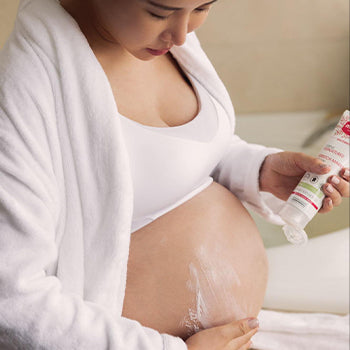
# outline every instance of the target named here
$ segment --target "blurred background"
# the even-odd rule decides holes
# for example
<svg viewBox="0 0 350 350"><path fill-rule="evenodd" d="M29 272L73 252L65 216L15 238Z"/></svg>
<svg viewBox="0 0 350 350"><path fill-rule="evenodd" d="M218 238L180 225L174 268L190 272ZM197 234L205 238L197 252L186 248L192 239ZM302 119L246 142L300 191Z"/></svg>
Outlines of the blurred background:
<svg viewBox="0 0 350 350"><path fill-rule="evenodd" d="M198 30L198 34L207 53L214 63L217 70L230 92L237 113L303 111L344 109L349 103L349 0L219 0L214 6L212 12L204 26Z"/></svg>
<svg viewBox="0 0 350 350"><path fill-rule="evenodd" d="M197 32L203 47L229 91L237 116L237 133L247 141L292 151L301 151L313 155L317 155L344 110L349 108L349 0L219 0L213 7L206 22ZM308 233L311 237L335 231L349 226L349 201L345 199L342 205L329 214L317 216L308 226ZM13 26L19 0L0 0L0 48L3 46ZM280 228L265 222L252 213L261 231L266 246L273 246L287 243Z"/></svg>
<svg viewBox="0 0 350 350"><path fill-rule="evenodd" d="M236 110L237 114L250 113L327 110L345 109L349 102L349 0L219 0L214 6L206 22L197 32L203 46L229 91ZM19 0L0 0L0 49L12 28Z"/></svg>

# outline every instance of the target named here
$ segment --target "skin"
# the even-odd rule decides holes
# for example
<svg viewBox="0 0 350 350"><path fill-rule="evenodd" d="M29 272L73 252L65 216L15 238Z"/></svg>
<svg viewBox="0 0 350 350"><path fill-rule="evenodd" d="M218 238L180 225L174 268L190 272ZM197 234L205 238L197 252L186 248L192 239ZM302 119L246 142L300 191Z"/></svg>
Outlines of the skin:
<svg viewBox="0 0 350 350"><path fill-rule="evenodd" d="M258 328L251 331L245 319L238 322L238 318L255 317L261 308L267 281L267 261L262 241L253 221L238 199L230 192L216 182L193 198L132 234L128 267L128 276L123 316L136 320L159 331L180 336L185 339L190 350L221 349L243 350L249 348L251 338ZM176 126L189 121L196 115L197 103L191 86L169 54L154 56L147 49L160 50L185 43L186 34L203 25L212 6L201 0L153 0L161 5L176 7L180 10L164 10L144 0L61 0L61 4L77 22L109 79L120 113L143 124L157 126ZM320 167L321 161L301 153L284 152L267 156L260 170L260 188L286 200L306 170L321 174L327 173L330 169ZM341 198L349 196L349 176L344 168L338 175L330 178L324 188L326 195L321 212L328 212L341 203ZM205 297L206 314L190 322L184 319L190 310L197 310L199 289ZM231 267L229 275L218 274L224 270L223 266ZM224 276L216 285L210 276ZM130 96L138 96L138 102L130 101ZM169 106L176 106L172 114L168 114Z"/></svg>
<svg viewBox="0 0 350 350"><path fill-rule="evenodd" d="M228 190L216 182L186 202L133 233L131 237L130 254L128 264L128 276L124 304L123 315L140 321L143 325L156 329L162 333L172 334L186 339L196 331L222 325L248 317L256 317L263 302L267 280L267 261L264 247L259 233L254 222L239 200Z"/></svg>
<svg viewBox="0 0 350 350"><path fill-rule="evenodd" d="M135 58L144 61L156 60L155 57L146 50L147 48L158 49L170 48L175 45L181 45L185 42L186 34L195 30L203 24L212 5L204 5L208 1L196 0L179 0L171 2L162 0L156 2L159 4L176 6L182 10L171 11L162 9L144 0L92 0L82 2L78 0L63 0L60 4L77 20L93 49L98 54L109 55L110 59L116 58L135 63Z"/></svg>

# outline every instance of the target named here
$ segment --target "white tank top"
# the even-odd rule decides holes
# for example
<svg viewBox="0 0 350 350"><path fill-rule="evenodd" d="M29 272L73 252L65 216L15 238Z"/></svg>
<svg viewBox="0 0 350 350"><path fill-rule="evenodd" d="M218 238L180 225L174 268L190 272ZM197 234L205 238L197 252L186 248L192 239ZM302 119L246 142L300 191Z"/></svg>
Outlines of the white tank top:
<svg viewBox="0 0 350 350"><path fill-rule="evenodd" d="M189 75L190 80L195 91L199 105L199 111L196 117L183 125L172 127L154 127L141 124L121 115L121 120L130 162L134 192L134 204L131 233L135 231L188 200L210 185L214 181L210 175L226 151L231 137L231 129L229 119L224 109L193 76Z"/></svg>

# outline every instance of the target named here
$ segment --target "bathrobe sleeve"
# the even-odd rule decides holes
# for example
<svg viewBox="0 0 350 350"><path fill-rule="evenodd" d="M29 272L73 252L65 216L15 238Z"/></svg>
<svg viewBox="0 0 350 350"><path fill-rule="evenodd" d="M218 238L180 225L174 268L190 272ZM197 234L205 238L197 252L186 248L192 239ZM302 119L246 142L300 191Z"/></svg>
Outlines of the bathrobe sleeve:
<svg viewBox="0 0 350 350"><path fill-rule="evenodd" d="M253 210L268 221L278 225L283 225L284 221L280 217L278 213L282 206L285 202L279 199L270 193L259 191L259 172L266 156L272 153L283 151L276 148L270 148L260 145L249 143L241 139L237 135L233 134L229 145L227 151L211 174L214 180L224 186L237 196L247 207Z"/></svg>
<svg viewBox="0 0 350 350"><path fill-rule="evenodd" d="M61 196L56 175L57 170L52 160L61 158L54 146L56 122L46 112L51 109L52 100L50 83L40 71L33 71L20 84L0 74L0 98L0 349L5 350L82 350L185 350L188 346L179 338L160 334L154 330L142 326L138 322L110 314L109 310L99 304L86 300L80 295L65 291L60 280L54 275L60 247L56 236L58 220L61 210ZM40 95L35 89L41 84Z"/></svg>
<svg viewBox="0 0 350 350"><path fill-rule="evenodd" d="M178 49L173 51L181 61L185 69L195 75L196 77L221 104L224 108L231 121L231 139L226 152L216 167L211 174L214 180L224 186L237 196L242 202L267 220L276 224L283 225L284 221L277 214L284 202L269 193L259 191L259 170L266 156L271 153L280 152L281 150L273 148L268 148L261 145L250 144L239 138L235 133L235 115L230 96L228 92L208 57L202 48L199 40L193 31L188 37L187 41L181 51Z"/></svg>

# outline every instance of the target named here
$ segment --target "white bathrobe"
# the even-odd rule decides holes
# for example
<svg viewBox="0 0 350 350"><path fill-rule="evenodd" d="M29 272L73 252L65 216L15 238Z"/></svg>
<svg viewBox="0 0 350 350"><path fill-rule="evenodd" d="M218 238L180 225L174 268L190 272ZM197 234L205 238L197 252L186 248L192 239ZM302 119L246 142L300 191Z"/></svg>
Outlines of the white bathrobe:
<svg viewBox="0 0 350 350"><path fill-rule="evenodd" d="M21 0L14 30L0 55L0 349L96 350L113 349L134 350L186 349L185 343L180 339L142 326L138 322L121 317L125 288L133 202L133 192L127 152L121 130L120 118L108 79L76 23L56 0ZM266 155L277 150L245 143L232 134L232 143L216 169L214 180L225 186L269 220L282 224L278 216L267 206L258 191L258 170ZM196 76L221 103L230 117L233 133L234 129L234 113L229 96L194 34L189 34L185 45L172 49L172 53L183 68Z"/></svg>

